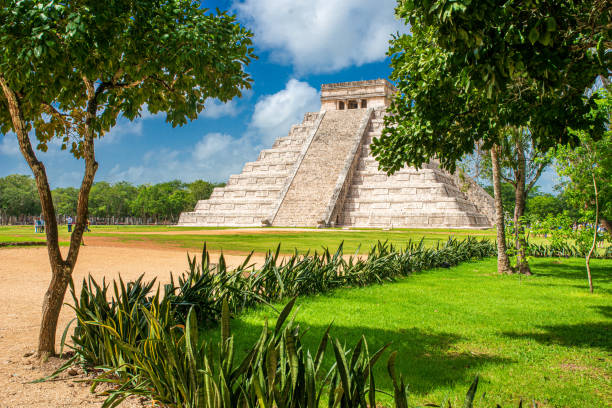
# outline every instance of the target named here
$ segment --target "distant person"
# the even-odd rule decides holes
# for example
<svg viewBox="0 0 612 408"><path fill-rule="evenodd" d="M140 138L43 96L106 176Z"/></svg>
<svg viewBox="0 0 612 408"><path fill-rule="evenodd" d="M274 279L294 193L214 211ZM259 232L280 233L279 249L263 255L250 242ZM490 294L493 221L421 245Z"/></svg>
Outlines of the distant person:
<svg viewBox="0 0 612 408"><path fill-rule="evenodd" d="M43 233L45 232L45 223L44 219L40 219L40 232Z"/></svg>
<svg viewBox="0 0 612 408"><path fill-rule="evenodd" d="M91 232L90 227L91 223L90 223L89 219L87 219L86 226L86 232Z"/></svg>
<svg viewBox="0 0 612 408"><path fill-rule="evenodd" d="M67 230L70 234L72 231L72 225L73 221L72 217L68 216L66 220L67 222Z"/></svg>
<svg viewBox="0 0 612 408"><path fill-rule="evenodd" d="M40 220L37 218L36 217L34 224L35 229L35 233L38 233L40 228Z"/></svg>

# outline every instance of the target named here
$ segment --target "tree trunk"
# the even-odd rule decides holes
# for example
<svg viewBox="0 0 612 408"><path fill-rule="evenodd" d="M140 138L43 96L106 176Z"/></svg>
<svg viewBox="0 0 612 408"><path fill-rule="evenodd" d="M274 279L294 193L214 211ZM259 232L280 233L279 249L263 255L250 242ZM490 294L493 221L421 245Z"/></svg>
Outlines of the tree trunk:
<svg viewBox="0 0 612 408"><path fill-rule="evenodd" d="M43 300L42 315L38 346L38 356L42 358L55 354L55 339L58 320L67 287L71 279L72 273L77 259L87 215L89 194L98 165L95 161L93 138L92 122L95 117L97 110L96 94L93 88L93 82L85 80L89 97L83 139L85 166L85 173L79 193L77 209L77 218L72 235L68 254L65 261L59 248L58 226L50 188L44 164L38 160L30 142L25 119L19 98L6 81L4 76L0 74L0 85L6 98L14 131L18 139L20 150L32 171L36 181L43 216L45 220L45 230L47 241L47 246L52 275L51 281Z"/></svg>
<svg viewBox="0 0 612 408"><path fill-rule="evenodd" d="M600 216L600 222L601 224L606 230L609 235L612 235L612 222L604 217L605 216Z"/></svg>
<svg viewBox="0 0 612 408"><path fill-rule="evenodd" d="M589 252L588 253L585 260L586 264L587 274L590 292L593 293L593 288L592 277L590 267L590 259L593 253L596 246L597 238L597 231L599 223L598 216L599 216L598 195L598 190L594 172L595 171L591 170L594 190L596 208L595 210L595 214L594 231L593 242Z"/></svg>
<svg viewBox="0 0 612 408"><path fill-rule="evenodd" d="M513 273L507 254L504 219L501 191L499 156L499 146L495 145L491 148L492 169L494 193L497 236L497 257L498 273L502 274L507 273Z"/></svg>
<svg viewBox="0 0 612 408"><path fill-rule="evenodd" d="M525 154L521 140L518 136L516 139L517 167L515 170L515 197L514 220L515 246L517 253L517 271L522 274L528 275L532 275L526 256L526 249L527 243L525 237L525 231L522 217L524 216L526 197L526 169Z"/></svg>

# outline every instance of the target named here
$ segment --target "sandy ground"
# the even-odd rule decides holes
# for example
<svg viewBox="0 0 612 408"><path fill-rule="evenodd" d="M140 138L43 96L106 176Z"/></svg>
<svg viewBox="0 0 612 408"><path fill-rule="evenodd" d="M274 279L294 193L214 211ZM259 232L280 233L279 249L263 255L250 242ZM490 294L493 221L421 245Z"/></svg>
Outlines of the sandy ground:
<svg viewBox="0 0 612 408"><path fill-rule="evenodd" d="M30 355L36 349L37 337L43 295L47 288L50 276L46 247L29 247L25 248L0 249L0 407L100 407L103 399L92 395L87 384L77 381L86 379L82 373L71 376L65 372L58 380L39 384L28 384L28 382L49 375L63 362L53 358L43 365ZM165 248L137 245L126 247L113 246L110 240L106 243L98 242L82 247L74 274L74 280L78 287L83 278L90 274L97 279L104 277L111 280L121 275L124 280L132 280L144 272L147 279L156 277L163 282L167 280L169 272L180 273L187 269L186 249L177 248ZM66 325L72 318L69 307L63 307L57 332L57 344ZM229 265L237 265L241 263L243 256L225 255ZM121 407L139 407L146 403L137 399L124 402ZM254 257L253 262L261 262L260 258ZM214 260L216 254L210 254ZM71 297L67 294L66 302Z"/></svg>

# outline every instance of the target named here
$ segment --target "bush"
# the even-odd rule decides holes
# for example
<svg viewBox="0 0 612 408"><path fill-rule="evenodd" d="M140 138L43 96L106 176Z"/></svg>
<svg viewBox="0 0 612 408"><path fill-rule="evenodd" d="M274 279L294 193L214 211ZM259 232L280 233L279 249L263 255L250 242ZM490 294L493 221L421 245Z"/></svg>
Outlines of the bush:
<svg viewBox="0 0 612 408"><path fill-rule="evenodd" d="M220 321L223 301L227 301L231 313L236 314L249 307L293 297L327 292L336 288L362 286L389 281L422 270L438 267L449 267L471 259L479 259L495 255L495 247L490 241L468 238L462 241L451 239L435 248L425 248L422 241L417 243L410 241L402 251L385 242L375 244L365 258L354 255L344 259L342 245L332 254L327 248L321 253L300 255L296 252L284 262L279 260L280 246L273 252L268 253L262 266L258 270L250 264L251 255L247 256L241 265L234 269L228 269L224 257L220 256L217 264L211 264L205 244L200 265L194 258L188 257L189 271L175 278L171 275L170 282L163 287L163 294L159 289L152 295L154 282L143 282L142 276L133 282L125 283L120 279L112 283L114 296L108 299L109 285L104 281L100 285L91 277L83 281L81 292L78 297L72 285L71 289L77 321L73 342L82 361L93 366L102 365L114 366L126 361L107 336L107 327L117 332L125 343L135 344L148 336L145 310L155 309L167 313L172 322L167 324L185 324L188 312L193 309L201 325L210 327Z"/></svg>

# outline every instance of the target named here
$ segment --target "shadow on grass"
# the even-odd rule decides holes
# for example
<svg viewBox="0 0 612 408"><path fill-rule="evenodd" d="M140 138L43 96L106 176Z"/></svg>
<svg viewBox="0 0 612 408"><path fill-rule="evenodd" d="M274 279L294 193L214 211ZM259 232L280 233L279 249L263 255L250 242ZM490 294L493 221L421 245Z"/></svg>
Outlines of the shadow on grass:
<svg viewBox="0 0 612 408"><path fill-rule="evenodd" d="M583 280L587 286L587 274L585 264L577 265L572 265L562 261L559 263L553 263L550 259L546 264L540 264L534 263L534 268L536 276L560 278L562 279ZM608 265L608 261L596 260L597 263L591 262L590 266L594 284L595 286L599 283L612 283L612 274L610 271L610 265L612 265L612 260Z"/></svg>
<svg viewBox="0 0 612 408"><path fill-rule="evenodd" d="M394 350L398 351L396 363L396 372L402 374L412 393L424 395L440 387L449 387L458 382L467 388L482 366L513 363L512 360L487 353L482 350L473 350L469 352L459 352L454 349L454 345L461 340L460 336L450 333L425 331L415 328L400 329L396 331L376 329L368 327L346 327L334 324L330 332L331 338L338 338L343 345L352 348L363 334L366 338L371 355L387 343L391 343L384 355L377 363L374 369L377 386L388 391L392 391L392 384L387 372L387 362L390 352ZM246 323L240 320L234 320L232 326L237 354L240 359L256 341L261 331L261 327ZM312 353L315 353L327 326L302 326L302 345ZM324 360L326 370L335 362L330 342ZM273 317L269 324L273 326Z"/></svg>
<svg viewBox="0 0 612 408"><path fill-rule="evenodd" d="M612 351L612 321L601 321L568 325L539 326L539 329L545 332L505 332L502 334L510 338L521 339L532 339L542 344L551 345L559 345L569 347L597 348L608 351ZM606 313L610 313L609 307L601 307L608 309Z"/></svg>
<svg viewBox="0 0 612 408"><path fill-rule="evenodd" d="M595 309L601 314L605 317L608 318L612 319L612 306L593 306L594 310Z"/></svg>

